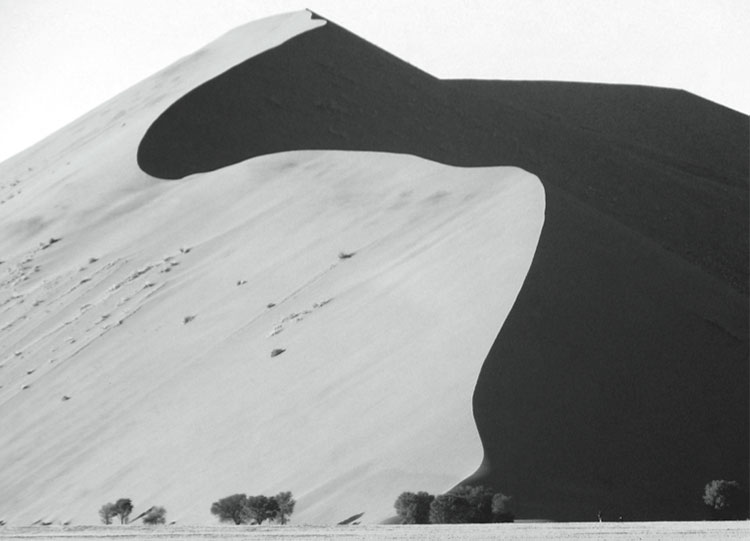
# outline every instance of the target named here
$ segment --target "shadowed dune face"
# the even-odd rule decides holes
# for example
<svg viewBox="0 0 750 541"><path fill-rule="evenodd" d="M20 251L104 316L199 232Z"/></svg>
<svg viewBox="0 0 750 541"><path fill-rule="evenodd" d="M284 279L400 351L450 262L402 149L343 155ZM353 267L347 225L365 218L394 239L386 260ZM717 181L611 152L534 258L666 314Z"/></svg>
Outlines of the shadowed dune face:
<svg viewBox="0 0 750 541"><path fill-rule="evenodd" d="M167 109L147 130L138 148L138 164L149 174L169 180L213 170L261 155L299 149L371 150L413 154L444 163L465 166L516 165L541 177L547 196L546 219L534 261L516 303L486 359L474 394L474 413L485 451L483 465L471 480L492 485L517 497L520 516L577 520L594 518L597 509L634 519L681 519L703 517L700 490L709 479L720 478L748 479L749 419L748 391L748 117L682 92L662 89L560 83L440 81L384 53L329 22L242 63L188 93Z"/></svg>
<svg viewBox="0 0 750 541"><path fill-rule="evenodd" d="M624 86L542 82L440 81L374 47L332 23L300 34L279 46L251 58L187 93L164 111L147 130L138 148L137 161L144 171L159 178L174 179L213 170L261 155L292 150L323 149L376 151L412 154L451 165L470 166L514 165L529 170L581 201L634 229L745 293L748 289L746 224L732 217L747 215L748 135L747 117L680 91Z"/></svg>

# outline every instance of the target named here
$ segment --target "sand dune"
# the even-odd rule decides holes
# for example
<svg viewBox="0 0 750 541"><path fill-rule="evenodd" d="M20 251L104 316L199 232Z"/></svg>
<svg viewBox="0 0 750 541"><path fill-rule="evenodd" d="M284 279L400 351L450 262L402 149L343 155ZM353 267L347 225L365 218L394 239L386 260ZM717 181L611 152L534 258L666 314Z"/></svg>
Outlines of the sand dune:
<svg viewBox="0 0 750 541"><path fill-rule="evenodd" d="M108 102L0 167L0 354L0 463L14 465L0 471L0 518L21 525L38 520L94 522L100 504L127 495L143 506L164 505L179 522L206 523L211 501L231 493L292 490L300 501L294 521L329 523L363 511L366 522L386 519L400 490L444 491L467 477L514 495L522 518L592 519L598 509L635 519L701 517L700 490L710 478L747 478L748 458L748 146L747 117L681 92L666 89L555 83L439 81L326 21L301 11L243 26Z"/></svg>
<svg viewBox="0 0 750 541"><path fill-rule="evenodd" d="M176 178L272 152L314 148L401 152L459 166L516 165L537 175L545 186L548 210L537 253L518 300L484 364L474 398L474 412L485 449L484 465L473 479L514 493L525 516L580 520L594 519L597 509L635 519L692 519L704 517L699 494L706 481L718 477L747 479L749 458L748 341L748 171L750 140L747 117L682 91L632 86L539 82L441 81L393 57L329 22L235 67L180 98L147 130L138 152L139 163L146 171L163 178Z"/></svg>
<svg viewBox="0 0 750 541"><path fill-rule="evenodd" d="M140 132L127 124L115 135L92 120L80 123L92 136L66 142L69 148L54 156L55 140L43 143L37 159L50 163L43 170L15 171L17 195L4 203L3 235L2 336L0 463L11 465L0 472L2 519L18 525L41 521L95 523L100 505L125 495L141 506L165 505L171 521L212 524L209 506L218 498L236 492L267 493L291 489L299 501L294 521L331 523L363 511L368 522L389 518L396 495L415 486L442 492L472 473L483 457L470 400L482 362L513 303L530 264L543 221L545 195L537 178L517 168L453 168L413 157L371 153L308 151L261 157L172 184L145 176L133 160ZM94 116L103 118L118 110L137 110L145 121L160 108L136 87L103 106ZM166 88L182 71L166 70L143 85Z"/></svg>

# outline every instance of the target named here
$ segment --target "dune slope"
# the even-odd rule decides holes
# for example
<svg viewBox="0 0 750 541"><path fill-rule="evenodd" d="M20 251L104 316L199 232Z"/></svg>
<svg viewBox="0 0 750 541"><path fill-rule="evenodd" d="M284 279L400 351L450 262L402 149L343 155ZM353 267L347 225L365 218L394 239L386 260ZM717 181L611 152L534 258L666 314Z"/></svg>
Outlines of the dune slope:
<svg viewBox="0 0 750 541"><path fill-rule="evenodd" d="M482 363L514 301L530 265L544 218L544 191L536 177L515 167L457 168L410 156L369 152L295 151L257 158L171 183L151 177L139 170L134 156L143 131L192 79L215 76L216 58L247 40L257 51L318 23L305 13L278 17L232 34L119 96L3 167L0 174L14 181L3 186L0 300L0 439L0 519L16 525L44 522L96 523L99 506L121 497L133 498L136 514L154 504L166 507L169 519L184 523L212 523L211 502L237 492L272 494L290 489L298 500L294 522L334 523L360 512L367 523L388 519L399 492L418 487L441 493L475 471L484 453L472 414L471 399Z"/></svg>
<svg viewBox="0 0 750 541"><path fill-rule="evenodd" d="M323 19L301 12L260 21L237 30L124 93L0 167L2 294L0 309L0 463L15 465L0 472L0 519L95 522L98 505L126 494L143 505L162 504L181 522L207 522L210 502L229 493L293 490L300 500L296 521L331 522L365 510L368 522L383 519L400 489L442 491L466 478L514 495L521 518L592 519L598 510L632 519L702 518L700 491L710 478L748 478L748 118L684 92L652 88L562 83L439 81Z"/></svg>
<svg viewBox="0 0 750 541"><path fill-rule="evenodd" d="M474 399L474 412L485 449L484 464L471 481L491 484L516 496L522 515L574 520L592 519L599 508L611 515L645 519L703 518L701 489L710 478L747 479L749 458L748 339L748 117L681 91L631 86L535 82L442 81L423 73L329 22L237 66L181 97L148 129L138 151L139 164L148 173L171 180L264 154L299 149L373 150L413 154L444 163L465 166L516 165L537 175L546 187L547 215L535 260L517 302L485 362Z"/></svg>

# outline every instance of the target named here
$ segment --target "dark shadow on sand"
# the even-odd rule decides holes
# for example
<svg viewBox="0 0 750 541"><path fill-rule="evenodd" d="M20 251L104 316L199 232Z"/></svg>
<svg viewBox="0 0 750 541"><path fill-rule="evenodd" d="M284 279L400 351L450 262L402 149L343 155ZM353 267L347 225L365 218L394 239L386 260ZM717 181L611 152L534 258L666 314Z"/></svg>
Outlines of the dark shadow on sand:
<svg viewBox="0 0 750 541"><path fill-rule="evenodd" d="M166 110L147 131L138 150L139 167L154 176L171 180L212 170L264 154L305 149L365 150L414 154L434 161L461 166L515 165L538 175L546 189L546 219L534 261L515 305L484 363L474 397L475 418L485 449L485 462L472 481L492 485L517 498L519 516L592 521L598 509L642 520L703 518L701 490L711 478L748 479L750 410L748 395L748 117L682 91L632 86L543 82L443 81L426 74L329 22L247 61L191 91Z"/></svg>

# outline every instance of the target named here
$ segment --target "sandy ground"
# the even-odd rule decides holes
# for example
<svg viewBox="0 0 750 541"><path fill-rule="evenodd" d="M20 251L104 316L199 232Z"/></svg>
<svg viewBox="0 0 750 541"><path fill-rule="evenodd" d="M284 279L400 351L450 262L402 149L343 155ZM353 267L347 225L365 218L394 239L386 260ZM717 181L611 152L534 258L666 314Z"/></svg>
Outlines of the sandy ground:
<svg viewBox="0 0 750 541"><path fill-rule="evenodd" d="M595 540L658 541L680 541L688 539L699 541L750 539L750 522L651 522L646 523L583 523L549 524L463 525L399 526L375 526L319 527L299 526L271 527L181 527L175 526L148 528L140 527L109 527L71 528L37 527L0 529L0 539L72 540L97 539L110 539L146 541L164 539L189 539L193 540L230 539L349 540L419 540L438 539L462 541L502 539L512 541L572 540L589 539Z"/></svg>

